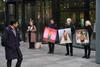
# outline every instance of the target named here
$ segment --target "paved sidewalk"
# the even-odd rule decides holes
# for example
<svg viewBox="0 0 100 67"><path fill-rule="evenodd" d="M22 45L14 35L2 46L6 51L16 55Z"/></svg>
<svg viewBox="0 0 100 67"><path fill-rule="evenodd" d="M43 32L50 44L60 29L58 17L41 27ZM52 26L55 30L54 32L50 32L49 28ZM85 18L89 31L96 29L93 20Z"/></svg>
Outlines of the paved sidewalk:
<svg viewBox="0 0 100 67"><path fill-rule="evenodd" d="M46 45L45 43L41 49L28 49L28 43L22 43L21 48L24 58L23 60L22 67L100 67L100 65L95 63L95 51L92 51L91 54L91 58L89 59L80 58L83 56L83 49L76 48L72 49L74 50L74 56L66 56L64 55L66 51L65 52L65 48L64 46L56 45L55 48L55 52L52 56L52 54L47 54L48 50L48 48L47 43ZM0 47L0 61L1 59L0 63L0 67L6 67L6 61L4 55L4 49L1 45ZM16 63L16 60L14 60L12 64L14 65L11 67L14 67Z"/></svg>

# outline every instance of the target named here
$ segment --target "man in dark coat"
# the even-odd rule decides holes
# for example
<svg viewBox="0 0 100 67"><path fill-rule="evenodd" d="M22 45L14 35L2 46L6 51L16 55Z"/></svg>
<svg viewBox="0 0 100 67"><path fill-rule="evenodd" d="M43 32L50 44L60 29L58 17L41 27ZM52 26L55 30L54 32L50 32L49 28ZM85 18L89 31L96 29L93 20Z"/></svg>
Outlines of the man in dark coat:
<svg viewBox="0 0 100 67"><path fill-rule="evenodd" d="M19 32L17 28L18 26L18 21L11 21L9 26L7 27L6 28L2 36L2 44L5 48L5 53L7 61L7 67L11 67L11 64L13 59L17 59L16 67L21 67L21 63L23 58L22 55L20 48L19 49L21 38L20 40L19 33Z"/></svg>

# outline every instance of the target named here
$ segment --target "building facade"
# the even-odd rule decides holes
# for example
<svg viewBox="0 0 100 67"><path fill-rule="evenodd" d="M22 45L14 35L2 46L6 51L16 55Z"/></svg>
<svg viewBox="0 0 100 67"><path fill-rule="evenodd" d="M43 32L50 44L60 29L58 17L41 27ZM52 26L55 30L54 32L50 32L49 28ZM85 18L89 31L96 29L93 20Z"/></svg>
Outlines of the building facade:
<svg viewBox="0 0 100 67"><path fill-rule="evenodd" d="M99 63L100 63L100 44L99 46L100 42L100 34L99 36L100 32L99 28L100 22L99 24L100 18L99 20L100 16L100 12L99 14L100 10L99 8L100 4L100 0L4 0L5 2L3 5L5 4L5 8L1 6L1 1L0 4L0 24L3 23L5 23L7 25L9 24L10 20L14 19L18 19L20 23L21 31L22 29L23 33L22 37L24 41L26 37L25 38L26 29L28 28L26 28L29 21L29 18L33 18L35 21L37 27L38 29L38 33L37 31L38 37L38 41L39 41L43 40L40 38L42 38L43 30L45 26L48 22L48 21L50 18L54 18L56 22L58 27L60 28L64 22L65 22L66 18L70 17L72 18L74 23L80 25L81 19L87 20L91 20L93 26L95 22L96 19L96 33L97 31L96 38L96 62ZM3 13L4 15L2 19L2 17Z"/></svg>
<svg viewBox="0 0 100 67"><path fill-rule="evenodd" d="M35 21L36 25L38 32L37 30L38 37L38 41L39 41L43 40L40 38L42 38L43 30L45 26L49 21L50 18L53 18L55 21L59 29L60 28L61 28L63 24L68 17L72 18L72 21L78 26L80 26L81 19L87 20L91 20L92 21L92 25L94 24L95 20L95 12L96 0L6 0L5 3L6 3L5 6L6 11L5 9L5 11L6 15L5 13L6 19L5 24L8 25L10 21L10 20L18 18L17 19L19 20L21 29L23 32L23 37L22 37L25 41L25 37L26 38L24 33L26 33L27 25L29 21L30 18L33 18Z"/></svg>

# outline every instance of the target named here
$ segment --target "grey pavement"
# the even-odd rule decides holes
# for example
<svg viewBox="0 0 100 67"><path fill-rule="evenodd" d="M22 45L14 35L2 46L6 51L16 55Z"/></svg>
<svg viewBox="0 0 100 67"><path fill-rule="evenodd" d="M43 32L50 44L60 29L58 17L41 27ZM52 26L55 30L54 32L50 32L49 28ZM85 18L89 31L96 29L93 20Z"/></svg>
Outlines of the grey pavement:
<svg viewBox="0 0 100 67"><path fill-rule="evenodd" d="M89 59L80 58L83 56L83 49L76 48L72 49L74 50L74 56L66 56L64 55L66 51L65 50L65 46L57 45L55 46L55 50L54 54L47 54L48 50L48 48L47 44L43 44L43 47L40 49L28 49L28 43L20 43L22 44L21 47L21 48L23 55L24 58L22 63L22 67L100 67L100 65L98 64L96 64L95 59L95 51L92 51L91 54L91 58ZM0 67L6 67L6 63L4 49L0 44ZM15 67L16 61L17 60L13 60L12 67Z"/></svg>

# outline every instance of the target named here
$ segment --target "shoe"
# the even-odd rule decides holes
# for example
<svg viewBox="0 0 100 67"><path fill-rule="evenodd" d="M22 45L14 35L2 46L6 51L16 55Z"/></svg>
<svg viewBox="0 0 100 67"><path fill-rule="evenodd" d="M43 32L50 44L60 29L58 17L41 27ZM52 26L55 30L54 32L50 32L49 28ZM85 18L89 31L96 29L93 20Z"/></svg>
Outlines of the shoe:
<svg viewBox="0 0 100 67"><path fill-rule="evenodd" d="M73 54L70 54L70 56L73 56Z"/></svg>
<svg viewBox="0 0 100 67"><path fill-rule="evenodd" d="M86 58L86 56L81 57L84 58Z"/></svg>
<svg viewBox="0 0 100 67"><path fill-rule="evenodd" d="M51 52L51 54L54 54L54 52Z"/></svg>
<svg viewBox="0 0 100 67"><path fill-rule="evenodd" d="M90 57L91 56L87 56L86 59L89 59Z"/></svg>
<svg viewBox="0 0 100 67"><path fill-rule="evenodd" d="M32 49L30 46L29 49Z"/></svg>
<svg viewBox="0 0 100 67"><path fill-rule="evenodd" d="M48 54L51 54L51 52L48 52Z"/></svg>
<svg viewBox="0 0 100 67"><path fill-rule="evenodd" d="M69 53L66 53L65 56L69 55Z"/></svg>
<svg viewBox="0 0 100 67"><path fill-rule="evenodd" d="M32 47L32 49L35 49L35 47Z"/></svg>

